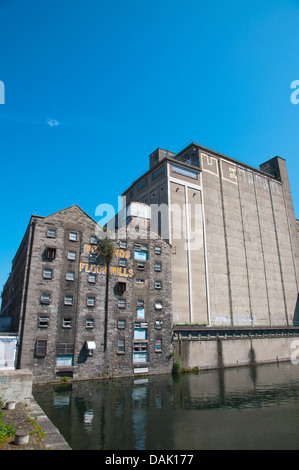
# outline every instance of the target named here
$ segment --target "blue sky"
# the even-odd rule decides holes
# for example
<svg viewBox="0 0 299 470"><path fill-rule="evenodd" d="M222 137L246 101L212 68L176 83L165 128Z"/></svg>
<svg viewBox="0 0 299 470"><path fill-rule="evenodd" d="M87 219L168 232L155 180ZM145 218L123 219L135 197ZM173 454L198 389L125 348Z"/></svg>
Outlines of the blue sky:
<svg viewBox="0 0 299 470"><path fill-rule="evenodd" d="M38 0L0 0L0 80L5 84L5 104L0 106L1 177L0 291L7 278L13 258L33 212L45 216L76 203L94 218L97 205L103 203L117 205L118 197L135 179L148 169L148 155L158 147L177 152L193 141L255 167L275 155L286 157L296 216L299 217L298 158L299 152L299 105L291 104L291 83L299 78L299 4L297 0L216 0L209 2L198 0L105 1L95 0L53 0L49 2Z"/></svg>

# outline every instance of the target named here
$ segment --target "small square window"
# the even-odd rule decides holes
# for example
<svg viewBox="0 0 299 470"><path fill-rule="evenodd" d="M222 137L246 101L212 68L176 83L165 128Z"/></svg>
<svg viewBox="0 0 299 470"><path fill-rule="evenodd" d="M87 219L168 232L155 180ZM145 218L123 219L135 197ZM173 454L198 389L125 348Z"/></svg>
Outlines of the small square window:
<svg viewBox="0 0 299 470"><path fill-rule="evenodd" d="M49 324L49 318L47 317L40 317L38 321L38 327L41 328L47 328Z"/></svg>
<svg viewBox="0 0 299 470"><path fill-rule="evenodd" d="M71 328L72 326L72 319L70 318L64 318L63 321L62 327L65 328Z"/></svg>
<svg viewBox="0 0 299 470"><path fill-rule="evenodd" d="M56 238L56 230L54 229L48 229L47 232L47 237L50 238Z"/></svg>
<svg viewBox="0 0 299 470"><path fill-rule="evenodd" d="M119 299L118 303L118 307L121 308L125 308L126 306L126 300L124 299Z"/></svg>
<svg viewBox="0 0 299 470"><path fill-rule="evenodd" d="M144 285L145 284L145 280L143 279L136 279L136 284L140 285Z"/></svg>
<svg viewBox="0 0 299 470"><path fill-rule="evenodd" d="M126 325L126 321L124 319L120 319L119 321L118 319L118 328L120 329L124 329Z"/></svg>
<svg viewBox="0 0 299 470"><path fill-rule="evenodd" d="M78 234L75 232L70 232L69 235L69 240L73 241L77 241L78 239Z"/></svg>
<svg viewBox="0 0 299 470"><path fill-rule="evenodd" d="M87 297L87 306L91 307L95 306L95 297Z"/></svg>
<svg viewBox="0 0 299 470"><path fill-rule="evenodd" d="M119 259L119 266L124 267L126 267L126 259Z"/></svg>
<svg viewBox="0 0 299 470"><path fill-rule="evenodd" d="M144 306L144 300L137 300L137 307L139 308L143 308Z"/></svg>
<svg viewBox="0 0 299 470"><path fill-rule="evenodd" d="M41 296L40 302L43 304L50 304L51 302L51 295L46 293L42 293Z"/></svg>
<svg viewBox="0 0 299 470"><path fill-rule="evenodd" d="M155 343L155 351L158 352L162 352L162 340L156 340Z"/></svg>
<svg viewBox="0 0 299 470"><path fill-rule="evenodd" d="M159 291L162 287L162 281L155 281L155 289L159 289Z"/></svg>
<svg viewBox="0 0 299 470"><path fill-rule="evenodd" d="M120 353L124 353L125 351L125 340L123 339L119 339L118 342L118 348L117 352Z"/></svg>
<svg viewBox="0 0 299 470"><path fill-rule="evenodd" d="M127 247L127 242L125 241L120 241L120 248L126 249Z"/></svg>
<svg viewBox="0 0 299 470"><path fill-rule="evenodd" d="M137 269L140 270L144 270L145 268L145 263L143 262L138 262L137 265Z"/></svg>
<svg viewBox="0 0 299 470"><path fill-rule="evenodd" d="M74 251L68 251L68 260L76 260L76 252Z"/></svg>
<svg viewBox="0 0 299 470"><path fill-rule="evenodd" d="M64 305L73 305L73 296L65 296L64 299Z"/></svg>
<svg viewBox="0 0 299 470"><path fill-rule="evenodd" d="M160 309L158 310L162 309L162 301L156 301L155 304L155 309Z"/></svg>
<svg viewBox="0 0 299 470"><path fill-rule="evenodd" d="M160 246L155 246L155 253L156 255L160 255L162 250Z"/></svg>
<svg viewBox="0 0 299 470"><path fill-rule="evenodd" d="M91 236L90 243L93 244L97 244L98 240L96 236Z"/></svg>
<svg viewBox="0 0 299 470"><path fill-rule="evenodd" d="M75 279L75 273L73 272L67 272L66 275L66 280L70 281L74 281Z"/></svg>
<svg viewBox="0 0 299 470"><path fill-rule="evenodd" d="M46 279L52 279L53 271L50 269L44 269L43 272L43 278Z"/></svg>
<svg viewBox="0 0 299 470"><path fill-rule="evenodd" d="M91 318L87 319L86 318L86 322L85 327L90 329L94 328L94 319L89 319Z"/></svg>
<svg viewBox="0 0 299 470"><path fill-rule="evenodd" d="M155 323L155 329L161 329L162 327L162 321L158 320L156 320Z"/></svg>
<svg viewBox="0 0 299 470"><path fill-rule="evenodd" d="M88 282L91 283L96 283L96 274L94 274L90 273L88 276Z"/></svg>
<svg viewBox="0 0 299 470"><path fill-rule="evenodd" d="M162 270L162 266L161 263L155 263L155 271L160 272Z"/></svg>

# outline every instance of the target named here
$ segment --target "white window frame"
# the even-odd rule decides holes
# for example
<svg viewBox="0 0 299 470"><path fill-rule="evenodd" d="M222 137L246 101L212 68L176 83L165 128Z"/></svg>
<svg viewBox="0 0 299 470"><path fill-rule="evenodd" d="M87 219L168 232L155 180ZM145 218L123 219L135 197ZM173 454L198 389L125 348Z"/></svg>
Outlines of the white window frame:
<svg viewBox="0 0 299 470"><path fill-rule="evenodd" d="M88 276L88 282L91 283L96 283L96 276L97 278L96 274L93 273L89 273Z"/></svg>
<svg viewBox="0 0 299 470"><path fill-rule="evenodd" d="M73 305L73 296L69 295L65 295L64 298L64 305Z"/></svg>
<svg viewBox="0 0 299 470"><path fill-rule="evenodd" d="M53 270L51 269L43 269L43 278L46 279L52 279L53 277Z"/></svg>
<svg viewBox="0 0 299 470"><path fill-rule="evenodd" d="M75 279L75 272L71 271L68 271L66 274L66 280L70 281L74 281Z"/></svg>
<svg viewBox="0 0 299 470"><path fill-rule="evenodd" d="M41 328L48 328L49 324L49 317L39 317L38 323L38 327Z"/></svg>
<svg viewBox="0 0 299 470"><path fill-rule="evenodd" d="M77 256L77 252L75 251L68 251L68 258L67 256L68 260L70 260L75 261Z"/></svg>
<svg viewBox="0 0 299 470"><path fill-rule="evenodd" d="M78 233L76 232L69 232L69 240L72 241L78 241Z"/></svg>
<svg viewBox="0 0 299 470"><path fill-rule="evenodd" d="M56 229L47 229L47 237L50 238L56 238Z"/></svg>
<svg viewBox="0 0 299 470"><path fill-rule="evenodd" d="M94 328L94 319L90 318L88 318L86 319L85 328L92 329Z"/></svg>
<svg viewBox="0 0 299 470"><path fill-rule="evenodd" d="M160 290L162 289L162 281L158 280L156 280L155 283L155 289Z"/></svg>
<svg viewBox="0 0 299 470"><path fill-rule="evenodd" d="M95 297L87 297L86 305L89 307L94 307L95 305L95 299L96 301Z"/></svg>
<svg viewBox="0 0 299 470"><path fill-rule="evenodd" d="M70 328L68 329L72 328L72 318L63 318L63 320L62 327L65 328Z"/></svg>

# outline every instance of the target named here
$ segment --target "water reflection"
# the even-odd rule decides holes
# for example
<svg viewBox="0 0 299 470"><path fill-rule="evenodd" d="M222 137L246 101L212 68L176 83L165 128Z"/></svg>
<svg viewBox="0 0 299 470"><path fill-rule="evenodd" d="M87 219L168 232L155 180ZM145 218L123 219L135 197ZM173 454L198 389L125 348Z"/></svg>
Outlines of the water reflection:
<svg viewBox="0 0 299 470"><path fill-rule="evenodd" d="M174 378L170 376L159 376L140 379L127 378L115 380L81 382L57 386L52 385L36 386L34 390L34 396L45 412L62 433L73 449L122 449L153 450L176 449L299 449L299 433L297 425L299 414L299 367L288 363L283 364L240 368L202 372L197 375L187 375Z"/></svg>

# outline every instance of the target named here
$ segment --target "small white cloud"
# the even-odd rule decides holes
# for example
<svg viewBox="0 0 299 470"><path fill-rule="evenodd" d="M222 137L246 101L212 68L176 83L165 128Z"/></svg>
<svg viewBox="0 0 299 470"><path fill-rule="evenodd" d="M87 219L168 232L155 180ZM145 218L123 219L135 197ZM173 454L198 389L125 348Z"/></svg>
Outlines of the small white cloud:
<svg viewBox="0 0 299 470"><path fill-rule="evenodd" d="M48 122L48 125L52 127L60 125L59 124L59 122L57 120L53 119L48 119L47 124Z"/></svg>

